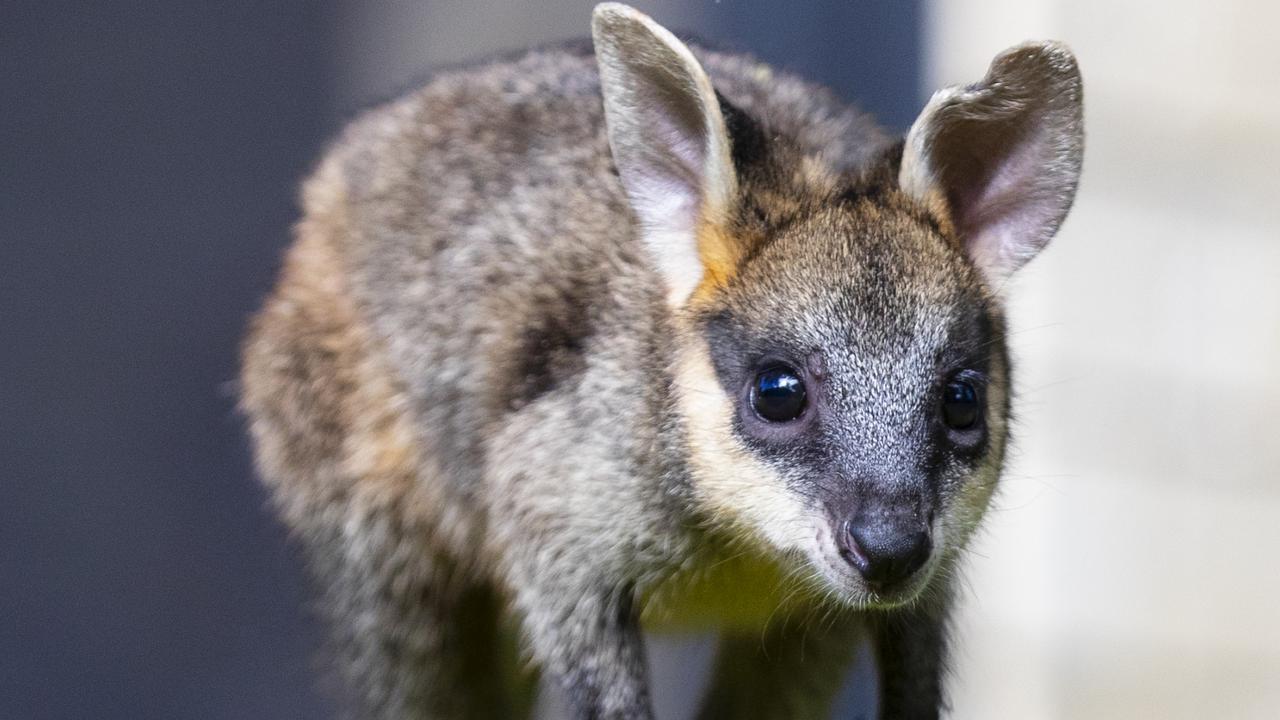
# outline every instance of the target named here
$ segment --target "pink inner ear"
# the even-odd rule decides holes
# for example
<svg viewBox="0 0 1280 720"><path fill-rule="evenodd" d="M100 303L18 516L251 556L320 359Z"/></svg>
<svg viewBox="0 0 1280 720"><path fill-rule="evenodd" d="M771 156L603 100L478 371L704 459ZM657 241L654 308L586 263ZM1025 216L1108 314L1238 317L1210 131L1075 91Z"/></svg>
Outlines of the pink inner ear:
<svg viewBox="0 0 1280 720"><path fill-rule="evenodd" d="M1001 135L1012 140L1008 146L971 147L974 152L964 163L956 162L949 169L950 200L958 229L974 262L994 279L1005 276L1034 256L1045 244L1059 204L1042 175L1051 159L1046 158L1046 140L1043 129L1031 128L1029 132L1006 132ZM970 166L963 170L956 166L961 164Z"/></svg>
<svg viewBox="0 0 1280 720"><path fill-rule="evenodd" d="M1019 118L1025 122L964 123L947 142L958 151L944 164L943 177L956 226L973 261L996 282L1036 256L1051 236L1062 208L1062 200L1055 190L1052 147L1046 129Z"/></svg>

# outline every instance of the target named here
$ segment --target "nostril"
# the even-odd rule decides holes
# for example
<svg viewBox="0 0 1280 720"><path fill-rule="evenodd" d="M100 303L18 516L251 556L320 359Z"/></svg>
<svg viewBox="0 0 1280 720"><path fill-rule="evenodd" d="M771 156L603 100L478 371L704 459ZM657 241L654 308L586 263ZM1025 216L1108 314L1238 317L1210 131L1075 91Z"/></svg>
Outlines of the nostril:
<svg viewBox="0 0 1280 720"><path fill-rule="evenodd" d="M870 562L860 547L853 528L852 520L847 519L841 525L838 544L841 556L861 573L865 575L870 570Z"/></svg>

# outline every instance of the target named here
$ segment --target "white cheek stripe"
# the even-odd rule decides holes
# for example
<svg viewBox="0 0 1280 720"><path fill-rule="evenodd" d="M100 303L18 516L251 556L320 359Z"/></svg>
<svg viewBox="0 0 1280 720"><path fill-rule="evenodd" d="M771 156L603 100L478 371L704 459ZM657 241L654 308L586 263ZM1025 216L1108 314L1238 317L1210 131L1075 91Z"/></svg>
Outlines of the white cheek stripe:
<svg viewBox="0 0 1280 720"><path fill-rule="evenodd" d="M694 492L713 519L747 531L779 550L808 549L813 544L811 514L791 491L780 474L751 455L731 432L736 403L724 391L715 375L707 345L701 338L690 338L675 364L676 391L689 442Z"/></svg>

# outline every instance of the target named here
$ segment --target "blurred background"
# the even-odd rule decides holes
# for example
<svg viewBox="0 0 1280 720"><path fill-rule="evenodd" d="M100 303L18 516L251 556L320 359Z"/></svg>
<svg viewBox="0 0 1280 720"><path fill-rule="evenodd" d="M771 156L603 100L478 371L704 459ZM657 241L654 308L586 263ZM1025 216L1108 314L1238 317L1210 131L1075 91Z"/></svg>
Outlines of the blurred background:
<svg viewBox="0 0 1280 720"><path fill-rule="evenodd" d="M377 2L6 2L0 21L0 718L332 718L335 709L315 670L320 630L309 613L299 560L265 506L234 409L235 349L246 319L269 289L295 216L295 186L339 128L360 109L409 89L435 69L526 45L586 34L591 2ZM1016 456L971 560L951 688L955 718L1273 717L1280 704L1280 520L1280 415L1280 170L1280 68L1271 39L1280 5L1251 1L1027 0L829 0L800 5L752 0L635 2L661 21L823 82L897 130L905 130L933 88L978 79L996 51L1027 38L1053 37L1071 44L1085 72L1088 139L1084 177L1075 209L1052 247L1023 273L1013 296L1013 346L1021 395ZM676 719L708 656L706 643L665 640L654 654L690 669L661 674L660 713Z"/></svg>

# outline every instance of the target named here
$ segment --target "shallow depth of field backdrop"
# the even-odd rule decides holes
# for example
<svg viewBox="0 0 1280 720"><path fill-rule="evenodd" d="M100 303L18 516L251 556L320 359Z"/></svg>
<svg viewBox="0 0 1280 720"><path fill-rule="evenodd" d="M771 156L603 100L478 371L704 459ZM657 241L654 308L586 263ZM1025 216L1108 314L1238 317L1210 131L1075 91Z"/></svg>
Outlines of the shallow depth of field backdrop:
<svg viewBox="0 0 1280 720"><path fill-rule="evenodd" d="M331 718L335 709L314 672L321 630L309 614L298 559L263 505L232 398L236 345L246 318L268 290L295 215L294 188L332 135L360 108L392 97L438 67L587 32L591 2L409 2L19 2L0 7L0 718ZM635 0L660 21L826 83L897 129L905 129L933 88L979 78L992 54L1028 37L1065 39L1078 54L1086 81L1087 151L1078 205L1052 247L1023 273L1011 296L1020 413L1014 461L970 563L951 689L957 718L1272 717L1280 702L1280 581L1275 558L1280 549L1280 232L1280 68L1271 39L1280 9L1261 0L1075 0L778 2ZM682 666L659 673L659 711L674 720L701 676L707 644L663 642L654 653Z"/></svg>

